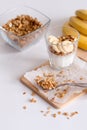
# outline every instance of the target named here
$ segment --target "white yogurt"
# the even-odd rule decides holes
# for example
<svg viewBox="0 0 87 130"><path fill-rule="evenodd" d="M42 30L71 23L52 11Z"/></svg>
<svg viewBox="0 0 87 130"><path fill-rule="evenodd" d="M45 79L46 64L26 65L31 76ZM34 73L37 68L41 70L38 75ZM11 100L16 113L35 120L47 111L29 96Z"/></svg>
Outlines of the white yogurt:
<svg viewBox="0 0 87 130"><path fill-rule="evenodd" d="M72 64L75 56L75 52L73 52L69 54L63 56L61 55L56 55L49 51L50 63L50 65L54 68L58 69L59 68L63 68L68 66Z"/></svg>
<svg viewBox="0 0 87 130"><path fill-rule="evenodd" d="M48 42L50 43L48 49L50 64L52 67L57 69L59 68L63 68L68 66L72 64L74 60L74 58L76 54L76 39L72 37L73 36L65 36L67 37L63 36L58 38L54 36L53 37L52 35L48 37ZM60 38L62 39L64 40L60 40ZM73 40L71 39L73 38ZM63 39L64 38L66 39Z"/></svg>

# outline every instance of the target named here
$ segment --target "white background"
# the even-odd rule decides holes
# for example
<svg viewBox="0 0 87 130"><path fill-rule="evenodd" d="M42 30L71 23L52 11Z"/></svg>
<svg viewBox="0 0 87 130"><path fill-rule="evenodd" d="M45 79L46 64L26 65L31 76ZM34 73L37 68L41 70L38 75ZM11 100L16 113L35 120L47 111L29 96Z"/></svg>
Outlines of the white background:
<svg viewBox="0 0 87 130"><path fill-rule="evenodd" d="M42 38L40 42L39 41L37 45L33 46L27 50L22 52L18 52L14 49L7 45L0 37L0 130L52 130L87 130L87 96L82 97L68 106L62 109L61 111L69 111L67 112L77 111L80 113L79 114L69 120L68 120L63 116L57 116L57 118L54 118L51 116L44 117L40 110L47 110L48 104L39 97L35 96L36 101L37 99L37 103L33 103L33 104L28 101L31 97L32 98L31 94L31 90L30 90L22 84L21 84L19 80L20 76L24 74L27 71L38 65L48 59L48 56L47 51L45 45L45 40ZM50 17L52 21L53 24L62 24L66 19L72 15L74 15L75 10L85 8L83 9L87 9L87 0L0 0L0 13L7 9L17 5L28 5L39 10ZM58 111L51 107L52 113L56 113ZM26 110L22 109L23 105L24 105L28 106ZM26 93L26 95L23 95L24 90Z"/></svg>

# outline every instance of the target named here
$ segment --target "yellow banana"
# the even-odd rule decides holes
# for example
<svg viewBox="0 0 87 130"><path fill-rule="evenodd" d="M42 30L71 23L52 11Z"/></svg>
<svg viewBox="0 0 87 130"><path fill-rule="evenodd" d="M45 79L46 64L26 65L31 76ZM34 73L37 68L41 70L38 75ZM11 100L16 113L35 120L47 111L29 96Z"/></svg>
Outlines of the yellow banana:
<svg viewBox="0 0 87 130"><path fill-rule="evenodd" d="M78 47L82 49L87 51L87 36L80 34L79 42L78 43ZM63 26L63 33L67 35L68 35L70 31L70 35L72 31L74 34L73 27L70 26L69 23L70 22L66 22ZM67 27L71 27L72 28L67 29L69 28L65 28Z"/></svg>
<svg viewBox="0 0 87 130"><path fill-rule="evenodd" d="M73 17L70 17L69 24L79 31L81 33L85 35L87 35L87 22L83 20L82 20L75 16L71 16Z"/></svg>
<svg viewBox="0 0 87 130"><path fill-rule="evenodd" d="M87 10L81 9L77 10L76 10L75 14L80 18L84 20L87 20Z"/></svg>

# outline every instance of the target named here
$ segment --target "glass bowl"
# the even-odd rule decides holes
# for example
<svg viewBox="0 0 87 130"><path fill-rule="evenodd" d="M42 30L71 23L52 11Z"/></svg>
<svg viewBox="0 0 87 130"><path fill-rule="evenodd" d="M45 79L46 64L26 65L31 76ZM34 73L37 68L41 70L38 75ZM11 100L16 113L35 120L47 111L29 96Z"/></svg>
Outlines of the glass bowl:
<svg viewBox="0 0 87 130"><path fill-rule="evenodd" d="M2 37L5 41L8 44L20 51L26 49L24 48L28 48L30 46L35 44L42 36L46 30L49 25L51 20L50 19L49 17L37 10L30 7L24 6L22 7L18 7L5 12L0 15L0 33ZM20 15L28 15L32 17L33 18L37 18L39 22L40 21L42 24L42 26L38 29L37 29L34 31L28 34L22 36L18 36L13 33L6 30L2 27L5 24L10 20L17 17L18 16Z"/></svg>
<svg viewBox="0 0 87 130"><path fill-rule="evenodd" d="M78 45L79 35L78 31L70 27L65 26L65 27L60 26L56 25L58 26L51 26L48 28L46 33L45 36L46 41L47 49L48 52L50 65L52 68L60 70L60 69L65 68L71 65L72 65L73 62L75 58L77 50Z"/></svg>

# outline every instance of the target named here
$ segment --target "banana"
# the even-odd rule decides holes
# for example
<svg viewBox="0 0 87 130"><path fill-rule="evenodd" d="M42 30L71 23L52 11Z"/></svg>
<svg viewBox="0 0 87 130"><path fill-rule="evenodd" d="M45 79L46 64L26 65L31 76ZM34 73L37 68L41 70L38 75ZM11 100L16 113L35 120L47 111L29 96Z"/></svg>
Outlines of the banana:
<svg viewBox="0 0 87 130"><path fill-rule="evenodd" d="M79 31L81 33L84 35L87 35L87 22L78 18L79 17L73 16L71 18L70 16L69 23L69 24Z"/></svg>
<svg viewBox="0 0 87 130"><path fill-rule="evenodd" d="M54 45L54 43L52 46L53 50L54 50L58 53L62 52L58 49L57 45Z"/></svg>
<svg viewBox="0 0 87 130"><path fill-rule="evenodd" d="M78 47L82 49L87 51L87 36L80 34L79 42L78 43ZM70 22L66 22L63 26L63 33L67 35L68 35L70 31L70 35L72 31L74 35L73 29L74 28L70 26L69 23ZM69 28L66 27L71 27Z"/></svg>
<svg viewBox="0 0 87 130"><path fill-rule="evenodd" d="M48 38L48 40L50 43L57 44L58 42L58 38L54 37L56 36L50 35Z"/></svg>
<svg viewBox="0 0 87 130"><path fill-rule="evenodd" d="M62 42L62 46L63 50L64 50L68 53L72 52L74 48L74 45L69 41L67 40Z"/></svg>
<svg viewBox="0 0 87 130"><path fill-rule="evenodd" d="M77 10L76 9L75 13L77 16L83 20L87 20L87 10L81 9Z"/></svg>
<svg viewBox="0 0 87 130"><path fill-rule="evenodd" d="M80 39L79 40L78 47L82 49L87 51L87 36L80 34Z"/></svg>

